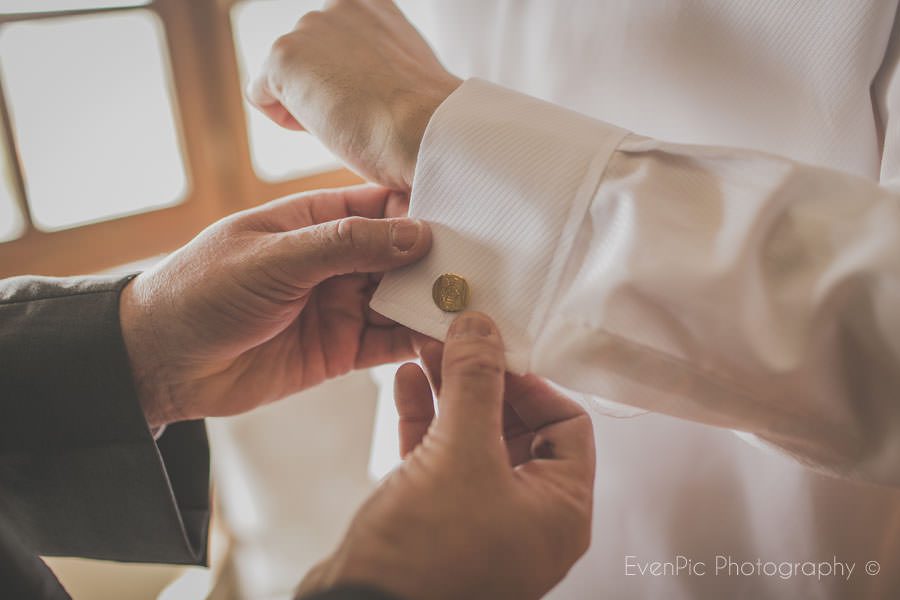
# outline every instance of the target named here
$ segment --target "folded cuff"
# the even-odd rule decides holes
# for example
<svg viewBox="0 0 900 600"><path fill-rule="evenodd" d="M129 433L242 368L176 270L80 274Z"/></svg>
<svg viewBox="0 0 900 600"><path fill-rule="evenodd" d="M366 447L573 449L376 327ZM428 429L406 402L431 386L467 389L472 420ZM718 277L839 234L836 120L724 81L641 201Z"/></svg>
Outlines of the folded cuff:
<svg viewBox="0 0 900 600"><path fill-rule="evenodd" d="M410 216L430 222L435 243L430 254L419 263L384 276L370 306L376 311L426 335L443 340L455 314L442 312L431 299L432 283L444 272L463 276L470 288L469 309L488 313L497 323L507 348L507 366L514 372L529 371L532 346L543 325L586 212L614 149L629 132L602 122L479 79L469 79L441 104L429 122L422 142L412 188Z"/></svg>

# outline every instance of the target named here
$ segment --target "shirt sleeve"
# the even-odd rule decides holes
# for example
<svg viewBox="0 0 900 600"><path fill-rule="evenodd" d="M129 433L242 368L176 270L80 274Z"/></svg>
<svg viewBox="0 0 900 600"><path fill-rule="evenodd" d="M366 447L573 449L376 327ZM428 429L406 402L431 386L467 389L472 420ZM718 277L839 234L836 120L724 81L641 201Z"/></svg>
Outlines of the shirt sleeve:
<svg viewBox="0 0 900 600"><path fill-rule="evenodd" d="M125 561L195 564L205 563L209 512L209 459L205 429L202 421L171 424L155 442L138 403L119 323L119 295L130 278L83 278L61 279L24 277L0 281L0 513L30 551L44 555L66 555Z"/></svg>
<svg viewBox="0 0 900 600"><path fill-rule="evenodd" d="M879 182L754 151L673 144L643 137L474 78L461 85L434 113L423 140L414 181L410 215L433 222L434 251L420 263L384 278L372 301L375 311L441 340L453 315L441 312L431 300L431 284L439 274L450 272L463 276L472 288L469 307L494 316L505 341L511 370L534 372L568 388L642 408L748 433L811 466L843 476L895 484L900 480L900 194Z"/></svg>

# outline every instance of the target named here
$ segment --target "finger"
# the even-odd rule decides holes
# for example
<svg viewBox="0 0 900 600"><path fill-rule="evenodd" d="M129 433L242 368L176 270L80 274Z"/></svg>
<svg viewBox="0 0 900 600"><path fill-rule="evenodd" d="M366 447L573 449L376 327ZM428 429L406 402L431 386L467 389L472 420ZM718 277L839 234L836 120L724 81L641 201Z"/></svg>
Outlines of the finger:
<svg viewBox="0 0 900 600"><path fill-rule="evenodd" d="M510 378L514 377L507 372L505 384L503 420L503 431L505 437L510 438L526 432L531 432L532 430L521 418L510 403L506 401L510 394L515 392L515 389L510 390Z"/></svg>
<svg viewBox="0 0 900 600"><path fill-rule="evenodd" d="M534 434L508 403L504 402L503 413L503 436L509 456L511 465L515 466L531 459L531 447ZM441 364L443 352L443 344L436 341L431 341L421 347L419 351L419 356L427 376L436 395L440 393L441 385ZM510 392L507 387L504 396L508 396Z"/></svg>
<svg viewBox="0 0 900 600"><path fill-rule="evenodd" d="M414 262L422 258L431 247L431 234L427 224L421 221L403 218L387 219L368 219L360 217L348 217L281 234L279 249L269 260L277 261L280 272L288 272L294 280L291 284L312 286L330 277L349 273L389 271Z"/></svg>
<svg viewBox="0 0 900 600"><path fill-rule="evenodd" d="M555 389L542 379L534 375L517 376L509 374L506 380L506 399L516 414L529 429L536 431L548 425L559 422L586 414L585 410L577 403Z"/></svg>
<svg viewBox="0 0 900 600"><path fill-rule="evenodd" d="M315 223L320 223L350 216L361 216L367 218L398 217L404 217L408 215L398 213L394 214L388 213L387 206L399 201L392 199L396 194L387 188L370 184L362 184L353 186L338 188L317 193L309 198L309 207L310 213Z"/></svg>
<svg viewBox="0 0 900 600"><path fill-rule="evenodd" d="M385 216L406 216L401 214L391 215L386 214L386 209L391 193L388 189L373 185L365 184L354 186L319 190L290 195L266 203L241 213L245 222L250 222L252 226L266 231L281 232L294 230L316 224L353 216L359 216L367 218L381 218Z"/></svg>
<svg viewBox="0 0 900 600"><path fill-rule="evenodd" d="M251 104L271 120L280 126L290 130L303 131L303 127L299 122L281 103L270 91L268 83L268 76L265 70L253 79L246 90L246 97Z"/></svg>
<svg viewBox="0 0 900 600"><path fill-rule="evenodd" d="M394 325L397 323L389 318L384 316L373 309L370 306L366 305L365 312L366 323L371 326L378 327L389 327ZM370 299L372 294L367 294Z"/></svg>
<svg viewBox="0 0 900 600"><path fill-rule="evenodd" d="M385 207L385 216L392 217L400 217L407 216L409 209L409 196L407 193L399 191L392 191L389 195Z"/></svg>
<svg viewBox="0 0 900 600"><path fill-rule="evenodd" d="M506 398L509 405L521 421L523 425L534 432L531 448L533 458L565 460L575 461L583 473L592 472L595 458L594 449L593 430L589 416L581 406L551 386L545 381L533 375L517 376L508 374Z"/></svg>
<svg viewBox="0 0 900 600"><path fill-rule="evenodd" d="M367 327L363 332L354 367L358 369L369 368L388 363L395 363L403 360L407 360L415 357L415 353L413 348L411 332L404 327L398 325L391 327Z"/></svg>
<svg viewBox="0 0 900 600"><path fill-rule="evenodd" d="M422 347L435 341L434 339L426 335L415 330L410 330L410 337L414 351L418 355L420 355Z"/></svg>
<svg viewBox="0 0 900 600"><path fill-rule="evenodd" d="M504 401L503 412L503 437L509 457L510 466L516 466L532 459L531 450L534 433L524 423L509 403ZM503 396L507 397L509 393L508 388Z"/></svg>
<svg viewBox="0 0 900 600"><path fill-rule="evenodd" d="M443 351L444 345L436 341L431 341L422 346L419 355L426 374L430 382L435 395L439 395L441 390L441 365L443 358Z"/></svg>
<svg viewBox="0 0 900 600"><path fill-rule="evenodd" d="M502 431L502 409L505 361L502 341L495 325L487 316L476 312L468 312L459 317L450 325L444 349L441 371L440 413L437 425L454 441L465 447L486 450L490 448L503 449L499 443Z"/></svg>
<svg viewBox="0 0 900 600"><path fill-rule="evenodd" d="M529 431L510 437L505 437L504 439L509 460L509 464L514 467L522 464L532 459L532 446L535 434Z"/></svg>
<svg viewBox="0 0 900 600"><path fill-rule="evenodd" d="M413 363L406 363L399 368L395 376L394 389L394 397L399 419L398 428L400 443L400 453L403 458L421 443L434 417L434 407L432 394L428 381L420 367Z"/></svg>
<svg viewBox="0 0 900 600"><path fill-rule="evenodd" d="M527 472L543 475L551 471L562 474L572 482L582 486L586 490L590 491L593 481L596 457L593 428L587 413L579 416L546 426L535 433L531 447L532 460L517 467Z"/></svg>

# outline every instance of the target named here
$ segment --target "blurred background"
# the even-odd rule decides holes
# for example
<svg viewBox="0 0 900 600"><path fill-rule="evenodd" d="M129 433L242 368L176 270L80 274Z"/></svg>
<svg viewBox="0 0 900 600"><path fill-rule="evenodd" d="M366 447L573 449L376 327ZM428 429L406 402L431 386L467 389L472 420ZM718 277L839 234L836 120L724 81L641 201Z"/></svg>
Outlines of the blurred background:
<svg viewBox="0 0 900 600"><path fill-rule="evenodd" d="M277 36L291 29L304 12L321 7L315 0L0 0L0 278L21 274L67 275L140 269L189 240L206 225L231 212L289 193L358 182L319 143L306 134L282 130L251 109L242 98L244 87ZM334 547L353 511L375 483L397 460L392 405L388 398L377 408L378 387L370 373L357 373L302 395L241 417L209 421L216 503L210 570L55 558L47 560L75 598L107 599L286 598L307 569ZM411 0L399 3L420 28L428 28ZM374 377L389 381L393 371L387 367Z"/></svg>
<svg viewBox="0 0 900 600"><path fill-rule="evenodd" d="M274 38L290 29L301 14L321 4L315 1L227 0L0 0L0 74L2 78L3 178L0 193L0 275L30 272L64 275L99 270L173 249L218 217L284 193L350 182L354 179L310 135L282 131L246 106L241 93L248 76L261 64Z"/></svg>

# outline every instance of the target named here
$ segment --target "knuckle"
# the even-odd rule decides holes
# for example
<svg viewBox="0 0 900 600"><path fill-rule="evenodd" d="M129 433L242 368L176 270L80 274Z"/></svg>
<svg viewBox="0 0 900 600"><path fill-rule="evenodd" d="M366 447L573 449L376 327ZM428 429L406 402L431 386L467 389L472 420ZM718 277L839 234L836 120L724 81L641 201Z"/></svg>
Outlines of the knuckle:
<svg viewBox="0 0 900 600"><path fill-rule="evenodd" d="M273 82L273 78L278 79L287 70L293 65L295 65L299 58L298 51L304 46L298 41L298 32L290 32L277 37L270 47L269 55L264 66L264 74L268 77L270 86Z"/></svg>
<svg viewBox="0 0 900 600"><path fill-rule="evenodd" d="M358 7L360 3L359 0L329 0L325 5L325 10L330 11L336 11L345 10Z"/></svg>
<svg viewBox="0 0 900 600"><path fill-rule="evenodd" d="M277 63L283 60L292 53L295 45L294 40L294 34L288 33L280 36L275 39L270 48L270 56L272 57L273 61Z"/></svg>
<svg viewBox="0 0 900 600"><path fill-rule="evenodd" d="M444 367L448 374L453 374L465 378L482 378L493 377L503 374L504 368L502 355L494 345L484 341L467 342L464 348L457 348L457 351L450 352L445 350Z"/></svg>
<svg viewBox="0 0 900 600"><path fill-rule="evenodd" d="M321 10L310 10L302 15L295 25L295 30L314 29L321 26L326 19L326 13Z"/></svg>
<svg viewBox="0 0 900 600"><path fill-rule="evenodd" d="M334 230L337 243L342 247L352 250L364 250L369 248L372 244L372 236L366 220L360 217L348 217L338 221Z"/></svg>
<svg viewBox="0 0 900 600"><path fill-rule="evenodd" d="M234 213L223 218L207 227L205 231L212 231L228 235L235 234L253 228L254 225L253 214L250 210L245 210Z"/></svg>

